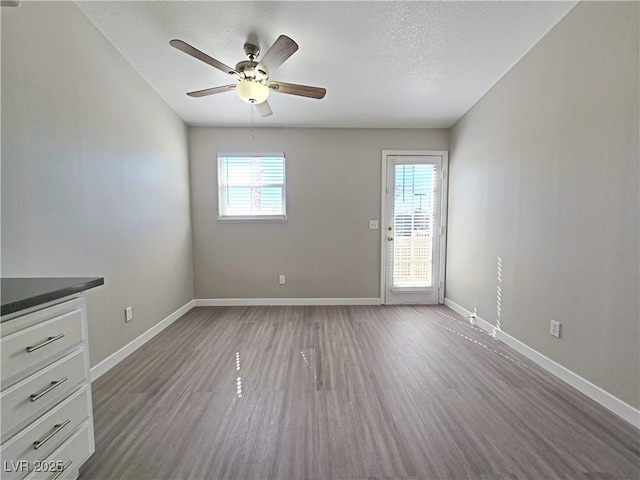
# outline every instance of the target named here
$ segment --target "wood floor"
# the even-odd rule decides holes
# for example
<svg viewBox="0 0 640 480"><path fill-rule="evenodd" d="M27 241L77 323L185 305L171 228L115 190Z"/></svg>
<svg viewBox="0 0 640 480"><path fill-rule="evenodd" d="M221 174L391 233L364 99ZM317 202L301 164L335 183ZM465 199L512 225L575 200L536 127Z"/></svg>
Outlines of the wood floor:
<svg viewBox="0 0 640 480"><path fill-rule="evenodd" d="M218 307L196 308L93 383L96 452L82 469L80 479L400 479L640 479L640 431L545 372L497 340L467 324L462 318L445 307L375 306L328 307Z"/></svg>

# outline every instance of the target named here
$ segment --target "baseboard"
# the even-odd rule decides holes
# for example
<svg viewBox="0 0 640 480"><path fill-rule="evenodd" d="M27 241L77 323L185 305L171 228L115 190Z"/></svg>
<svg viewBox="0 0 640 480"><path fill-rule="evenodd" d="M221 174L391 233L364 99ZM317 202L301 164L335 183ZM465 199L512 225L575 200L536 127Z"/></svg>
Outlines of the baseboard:
<svg viewBox="0 0 640 480"><path fill-rule="evenodd" d="M381 298L229 298L227 299L198 299L194 300L196 307L205 306L311 306L332 305L336 306L347 305L381 305Z"/></svg>
<svg viewBox="0 0 640 480"><path fill-rule="evenodd" d="M474 315L469 311L464 308L458 304L454 302L448 298L445 298L444 302L445 306L449 307L449 308L462 316L468 318Z"/></svg>
<svg viewBox="0 0 640 480"><path fill-rule="evenodd" d="M445 298L445 305L457 313L469 319L470 323L474 324L491 334L504 343L520 353L544 369L578 390L636 427L640 429L640 411L575 373L501 330L497 328L489 322L479 318L465 308L450 300Z"/></svg>
<svg viewBox="0 0 640 480"><path fill-rule="evenodd" d="M91 382L97 379L170 325L194 307L207 306L261 306L328 305L380 305L380 298L249 298L241 299L198 299L192 300L138 337L90 369Z"/></svg>
<svg viewBox="0 0 640 480"><path fill-rule="evenodd" d="M636 427L640 429L640 410L634 408L606 391L501 330L497 328L489 322L476 316L470 311L445 297L444 304L460 315L469 319L470 323L478 326L523 355L550 373L564 381ZM239 298L235 299L196 299L189 302L168 316L160 322L89 370L92 382L101 376L143 345L194 307L205 306L308 306L331 305L381 305L380 298Z"/></svg>
<svg viewBox="0 0 640 480"><path fill-rule="evenodd" d="M93 382L143 345L173 323L179 318L193 308L196 301L192 300L171 314L138 337L90 369L90 374L91 382Z"/></svg>
<svg viewBox="0 0 640 480"><path fill-rule="evenodd" d="M474 315L473 312L467 310L461 306L447 298L445 298L444 304L452 310L469 320L471 324L476 325L491 334L495 337L498 330L495 326L488 322Z"/></svg>

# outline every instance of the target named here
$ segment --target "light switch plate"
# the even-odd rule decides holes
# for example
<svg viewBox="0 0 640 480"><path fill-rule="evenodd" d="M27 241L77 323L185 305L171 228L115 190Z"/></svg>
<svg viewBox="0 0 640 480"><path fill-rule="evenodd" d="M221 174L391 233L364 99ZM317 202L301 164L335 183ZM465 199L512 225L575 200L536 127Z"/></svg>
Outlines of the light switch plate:
<svg viewBox="0 0 640 480"><path fill-rule="evenodd" d="M369 229L374 230L380 229L379 228L379 222L376 220L370 220L369 225Z"/></svg>

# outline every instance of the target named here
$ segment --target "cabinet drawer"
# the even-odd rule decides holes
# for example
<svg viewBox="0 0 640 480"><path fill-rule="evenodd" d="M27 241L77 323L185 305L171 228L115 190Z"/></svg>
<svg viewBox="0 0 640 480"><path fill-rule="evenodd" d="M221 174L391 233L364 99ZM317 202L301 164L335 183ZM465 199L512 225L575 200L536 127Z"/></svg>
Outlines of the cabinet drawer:
<svg viewBox="0 0 640 480"><path fill-rule="evenodd" d="M79 349L27 378L0 394L2 429L3 441L10 431L33 415L44 411L54 403L59 401L86 378L85 361L85 349Z"/></svg>
<svg viewBox="0 0 640 480"><path fill-rule="evenodd" d="M70 438L57 450L43 462L43 468L38 471L34 471L26 478L29 480L65 480L77 477L80 465L93 453L94 449L92 438L93 434L89 424L84 424L86 425Z"/></svg>
<svg viewBox="0 0 640 480"><path fill-rule="evenodd" d="M77 429L90 415L90 404L91 400L88 386L87 386L67 399L2 445L3 480L18 480L24 477L28 472L23 468L18 467L26 461L28 465L34 465L36 461L40 461L44 459L67 439L70 433ZM13 465L15 468L6 468Z"/></svg>
<svg viewBox="0 0 640 480"><path fill-rule="evenodd" d="M43 322L5 336L1 340L1 365L2 379L6 380L58 354L83 341L82 314L82 308L78 307Z"/></svg>

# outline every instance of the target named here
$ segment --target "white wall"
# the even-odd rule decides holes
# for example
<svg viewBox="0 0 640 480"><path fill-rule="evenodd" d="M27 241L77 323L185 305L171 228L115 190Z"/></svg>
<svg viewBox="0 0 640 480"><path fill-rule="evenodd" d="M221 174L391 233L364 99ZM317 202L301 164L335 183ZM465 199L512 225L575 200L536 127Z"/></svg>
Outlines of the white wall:
<svg viewBox="0 0 640 480"><path fill-rule="evenodd" d="M22 2L19 8L2 8L2 276L104 276L105 285L88 292L88 303L91 364L94 365L191 300L193 291L186 126L97 30L72 2ZM124 307L133 305L134 321L124 324Z"/></svg>
<svg viewBox="0 0 640 480"><path fill-rule="evenodd" d="M448 130L364 129L329 129L261 128L251 133L250 129L234 128L190 128L191 190L194 243L195 298L380 298L380 246L381 230L369 230L369 219L380 219L381 171L382 149L448 149ZM240 224L218 223L216 153L235 152L285 152L286 160L288 221L284 223L246 223ZM286 285L278 285L278 274L286 274Z"/></svg>
<svg viewBox="0 0 640 480"><path fill-rule="evenodd" d="M639 214L639 4L635 2L581 2L453 127L451 138L447 297L487 321L500 325L502 330L636 408L640 407ZM561 340L548 335L550 318L562 322ZM498 278L498 258L502 264L502 279Z"/></svg>

